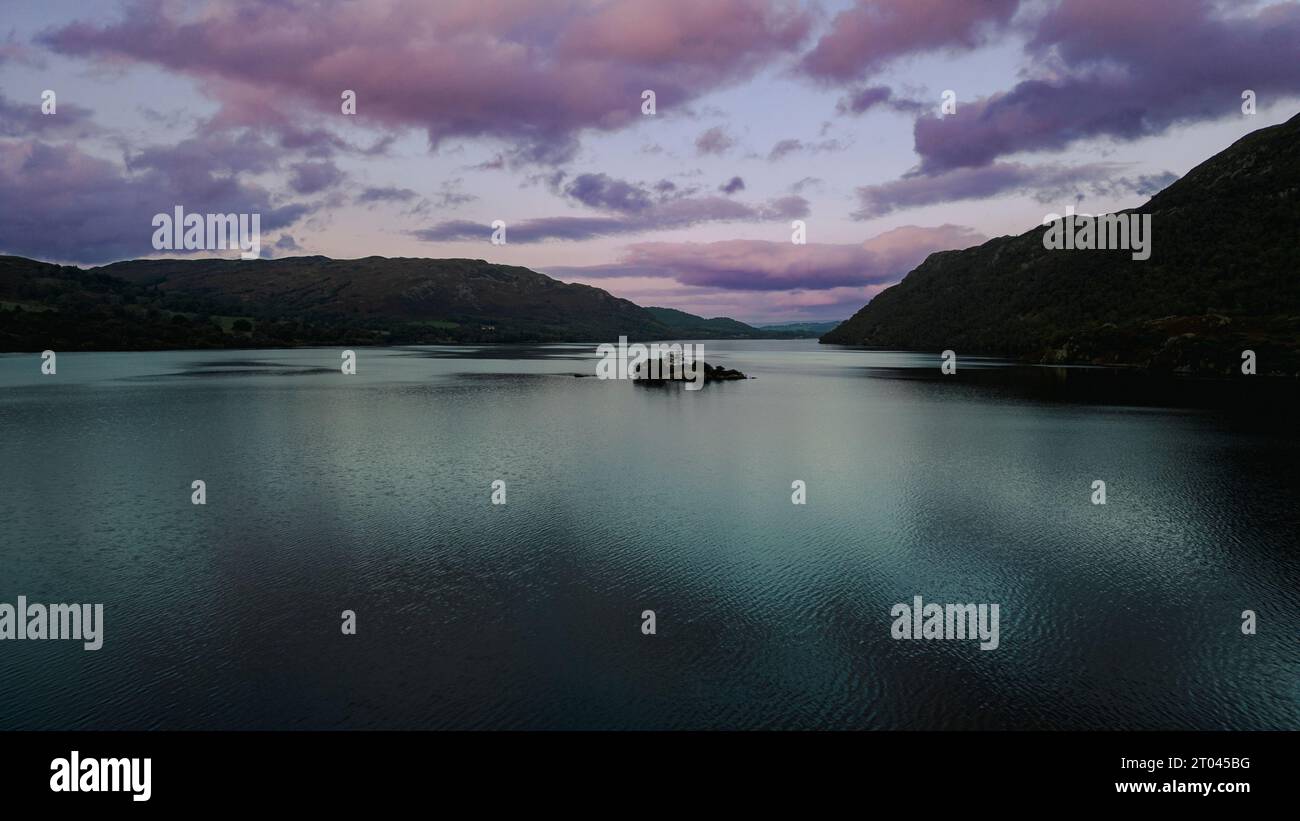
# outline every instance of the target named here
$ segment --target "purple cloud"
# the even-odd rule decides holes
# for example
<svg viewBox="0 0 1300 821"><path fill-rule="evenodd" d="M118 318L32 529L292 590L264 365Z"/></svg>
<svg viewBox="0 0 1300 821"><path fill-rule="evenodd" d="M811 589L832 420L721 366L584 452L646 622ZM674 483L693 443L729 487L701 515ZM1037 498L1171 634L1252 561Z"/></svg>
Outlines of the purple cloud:
<svg viewBox="0 0 1300 821"><path fill-rule="evenodd" d="M638 213L649 209L653 204L650 196L643 187L625 181L612 178L603 173L594 174L589 173L578 176L563 189L566 195L589 207L625 213Z"/></svg>
<svg viewBox="0 0 1300 821"><path fill-rule="evenodd" d="M394 187L366 187L356 198L356 202L364 204L386 202L406 202L419 197L418 192L411 189Z"/></svg>
<svg viewBox="0 0 1300 821"><path fill-rule="evenodd" d="M695 141L697 153L701 155L723 155L735 144L735 140L720 125L708 129L699 135Z"/></svg>
<svg viewBox="0 0 1300 821"><path fill-rule="evenodd" d="M289 252L302 251L303 249L291 235L287 234L282 234L275 242L272 247L277 252Z"/></svg>
<svg viewBox="0 0 1300 821"><path fill-rule="evenodd" d="M875 107L883 105L895 111L915 114L927 108L924 104L917 101L895 97L891 88L887 86L868 86L854 91L837 101L836 110L840 115L861 115Z"/></svg>
<svg viewBox="0 0 1300 821"><path fill-rule="evenodd" d="M825 139L811 144L795 138L787 138L777 142L769 152L767 159L773 162L781 160L788 156L801 153L816 154L826 152L846 150L847 145L837 139Z"/></svg>
<svg viewBox="0 0 1300 821"><path fill-rule="evenodd" d="M344 177L343 172L330 162L306 162L294 164L291 168L291 174L289 178L289 186L297 193L307 195L316 193L337 185Z"/></svg>
<svg viewBox="0 0 1300 821"><path fill-rule="evenodd" d="M1162 133L1174 123L1238 116L1242 90L1251 89L1263 98L1300 93L1300 4L1290 3L1261 7L1228 8L1203 0L1151 0L1139 4L1124 0L1064 0L1044 15L1030 43L1031 53L1058 67L1050 77L1027 79L1006 92L958 105L955 116L924 116L915 123L914 138L923 173L934 174L962 167L978 167L1015 152L1062 149L1079 140L1100 137L1130 140ZM1152 32L1176 32L1168 36L1151 36Z"/></svg>
<svg viewBox="0 0 1300 821"><path fill-rule="evenodd" d="M512 243L529 243L550 240L579 240L644 232L683 228L710 222L753 222L791 219L808 215L808 202L800 196L790 195L756 206L717 196L670 199L637 211L608 216L562 216L531 219L507 224L507 240ZM466 220L452 220L410 232L418 239L434 242L488 240L492 229L485 223Z"/></svg>
<svg viewBox="0 0 1300 821"><path fill-rule="evenodd" d="M831 22L830 29L802 59L800 67L807 75L826 82L854 81L878 71L892 60L909 55L941 49L973 49L986 41L989 32L1006 24L1018 7L1018 0L979 0L975 2L951 2L947 0L858 0L853 7L838 14Z"/></svg>
<svg viewBox="0 0 1300 821"><path fill-rule="evenodd" d="M153 215L171 212L176 204L196 213L260 213L262 231L286 227L311 210L301 204L275 205L266 190L231 177L187 165L187 151L148 151L135 156L134 172L85 153L70 144L51 145L35 140L0 140L0 202L22 203L23 207L8 209L0 225L0 247L10 253L61 261L96 263L152 254Z"/></svg>
<svg viewBox="0 0 1300 821"><path fill-rule="evenodd" d="M946 202L988 198L1011 193L1031 194L1041 202L1080 198L1085 191L1094 195L1119 196L1132 193L1154 193L1172 182L1177 176L1167 172L1156 175L1141 175L1135 179L1114 176L1123 165L1112 163L1097 163L1071 167L1056 165L1031 166L1018 163L996 163L978 168L959 168L933 175L916 174L883 184L859 187L856 191L861 207L851 215L859 220L877 217L902 209Z"/></svg>
<svg viewBox="0 0 1300 821"><path fill-rule="evenodd" d="M548 274L562 278L669 278L683 285L745 291L823 290L894 283L936 250L970 247L985 240L984 236L965 227L945 225L932 228L906 226L881 234L861 244L805 244L751 240L734 240L706 243L637 243L628 246L621 262L605 266L546 268Z"/></svg>
<svg viewBox="0 0 1300 821"><path fill-rule="evenodd" d="M90 110L72 103L56 101L55 114L42 114L40 99L26 104L12 101L0 94L0 137L18 137L31 136L60 139L90 137L99 131L92 121Z"/></svg>
<svg viewBox="0 0 1300 821"><path fill-rule="evenodd" d="M357 120L388 129L423 128L435 147L448 138L496 138L509 141L514 162L556 163L572 159L581 130L617 130L639 119L641 90L655 89L660 110L680 107L796 48L810 30L813 12L771 0L660 0L652 5L636 0L615 0L590 8L564 0L442 0L437 3L397 0L328 6L295 2L254 4L213 0L194 8L156 2L131 3L120 23L72 23L47 32L40 41L55 52L123 63L146 63L192 77L222 106L215 125L299 128L305 114L339 117L341 90L357 92Z"/></svg>

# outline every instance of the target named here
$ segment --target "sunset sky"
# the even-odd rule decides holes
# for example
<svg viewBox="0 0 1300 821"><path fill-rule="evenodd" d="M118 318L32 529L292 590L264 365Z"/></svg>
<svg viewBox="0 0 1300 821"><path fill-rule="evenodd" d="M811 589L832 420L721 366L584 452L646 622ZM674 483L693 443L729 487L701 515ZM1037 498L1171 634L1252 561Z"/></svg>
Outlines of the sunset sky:
<svg viewBox="0 0 1300 821"><path fill-rule="evenodd" d="M796 4L758 0L376 0L372 2L85 2L81 0L4 0L0 17L0 252L86 265L153 255L151 217L181 204L188 212L261 213L263 255L468 257L529 267L564 280L591 283L634 301L751 321L845 318L936 250L966 247L1000 234L1021 233L1069 205L1092 214L1135 206L1232 141L1300 112L1300 4L1163 0L962 0L873 0ZM492 221L507 222L507 245L490 244ZM807 245L789 242L795 218L807 222ZM343 90L356 91L356 115L341 113ZM657 113L641 113L644 89L656 91ZM57 113L41 114L41 94L56 92ZM956 94L956 113L941 117L942 94ZM1257 113L1241 112L1246 88L1257 94Z"/></svg>

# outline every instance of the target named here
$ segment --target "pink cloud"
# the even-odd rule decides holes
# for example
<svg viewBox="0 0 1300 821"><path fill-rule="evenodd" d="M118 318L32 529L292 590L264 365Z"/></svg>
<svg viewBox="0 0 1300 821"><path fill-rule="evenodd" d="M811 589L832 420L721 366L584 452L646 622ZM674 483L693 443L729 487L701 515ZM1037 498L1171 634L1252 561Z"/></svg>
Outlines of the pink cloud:
<svg viewBox="0 0 1300 821"><path fill-rule="evenodd" d="M670 279L684 286L740 291L817 291L841 288L859 288L896 282L934 251L969 247L987 239L983 235L962 226L946 225L935 227L904 226L884 233L859 244L798 244L755 240L731 240L707 243L677 242L649 242L628 245L620 262L612 265L546 269L546 273L563 279L652 278Z"/></svg>
<svg viewBox="0 0 1300 821"><path fill-rule="evenodd" d="M206 93L221 102L220 125L291 126L306 112L338 116L343 89L357 92L357 120L393 129L421 128L434 144L451 137L495 137L512 142L518 159L554 163L571 157L582 129L615 130L641 117L641 91L653 88L661 113L747 75L767 60L796 48L809 29L810 12L767 0L659 0L653 4L620 0L595 7L572 0L381 0L364 4L305 2L250 4L212 0L185 16L172 4L141 2L129 8L124 22L102 25L74 23L44 34L42 42L59 53L160 66L198 79Z"/></svg>
<svg viewBox="0 0 1300 821"><path fill-rule="evenodd" d="M802 60L801 67L804 72L818 79L835 82L855 80L878 71L885 63L903 56L944 48L970 49L982 44L990 31L1007 23L1018 7L1019 0L986 0L955 2L948 0L859 0L852 8L840 13L833 19L829 30Z"/></svg>

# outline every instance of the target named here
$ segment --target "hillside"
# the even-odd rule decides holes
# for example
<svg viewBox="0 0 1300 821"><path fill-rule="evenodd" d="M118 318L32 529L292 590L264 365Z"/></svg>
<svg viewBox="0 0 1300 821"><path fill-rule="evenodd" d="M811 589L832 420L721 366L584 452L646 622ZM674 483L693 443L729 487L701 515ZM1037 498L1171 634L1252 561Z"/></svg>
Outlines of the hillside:
<svg viewBox="0 0 1300 821"><path fill-rule="evenodd" d="M673 330L677 335L708 339L799 338L808 338L815 335L806 332L804 328L789 328L757 327L726 317L720 317L707 319L675 309L659 307L649 307L645 309L659 321Z"/></svg>
<svg viewBox="0 0 1300 821"><path fill-rule="evenodd" d="M894 287L885 290L847 321L820 339L827 343L1009 355L1046 363L1130 364L1157 369L1213 374L1238 373L1243 348L1257 351L1260 373L1300 374L1300 119L1299 115L1285 123L1253 132L1197 167L1131 213L1152 214L1152 252L1149 260L1133 260L1128 251L1045 250L1041 225L1019 236L996 238L972 249L934 253Z"/></svg>
<svg viewBox="0 0 1300 821"><path fill-rule="evenodd" d="M637 340L723 333L728 337L772 335L728 319L705 320L679 311L659 314L588 285L563 283L529 269L466 259L369 258L340 261L318 256L263 260L133 260L87 269L9 256L0 258L0 351L200 348L330 344L416 344L502 342L607 341L625 335Z"/></svg>
<svg viewBox="0 0 1300 821"><path fill-rule="evenodd" d="M784 332L795 332L800 334L803 338L818 337L832 330L840 325L842 321L792 321L789 322L757 326L759 329Z"/></svg>

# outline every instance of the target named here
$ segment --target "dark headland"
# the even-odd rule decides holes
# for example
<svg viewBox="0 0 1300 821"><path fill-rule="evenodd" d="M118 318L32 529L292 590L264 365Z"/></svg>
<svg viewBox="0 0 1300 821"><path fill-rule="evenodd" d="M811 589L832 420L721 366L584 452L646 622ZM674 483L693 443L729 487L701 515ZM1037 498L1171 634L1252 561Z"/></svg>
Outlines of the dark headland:
<svg viewBox="0 0 1300 821"><path fill-rule="evenodd" d="M1042 225L1018 236L999 237L972 249L934 253L896 285L883 291L850 319L820 338L823 343L1011 356L1035 363L1129 365L1157 370L1212 375L1238 374L1244 349L1256 352L1259 374L1300 376L1300 117L1253 132L1204 162L1131 213L1151 214L1152 248L1149 260L1134 260L1126 250L1049 250L1044 247Z"/></svg>
<svg viewBox="0 0 1300 821"><path fill-rule="evenodd" d="M356 345L584 342L604 342L626 336L633 340L814 338L818 331L805 327L759 328L728 318L708 319L673 309L643 307L592 286L565 283L529 269L470 259L368 258L346 260L315 256L263 260L191 259L141 259L86 269L0 255L0 351L262 348L314 345Z"/></svg>

